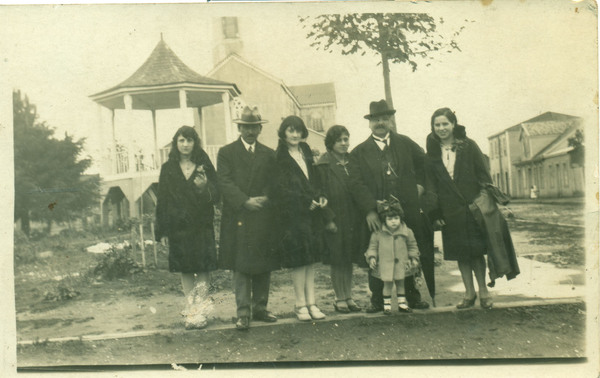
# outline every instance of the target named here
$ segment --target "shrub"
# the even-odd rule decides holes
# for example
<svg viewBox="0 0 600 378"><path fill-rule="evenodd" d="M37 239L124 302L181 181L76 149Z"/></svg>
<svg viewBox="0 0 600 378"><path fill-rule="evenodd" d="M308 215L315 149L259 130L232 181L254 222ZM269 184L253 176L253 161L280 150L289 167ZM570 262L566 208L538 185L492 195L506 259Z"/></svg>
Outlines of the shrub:
<svg viewBox="0 0 600 378"><path fill-rule="evenodd" d="M123 278L133 274L141 272L142 270L141 266L132 259L131 254L131 250L129 249L118 250L114 248L112 248L103 255L99 263L92 270L93 274L97 277L99 276L107 280L113 280L119 278Z"/></svg>
<svg viewBox="0 0 600 378"><path fill-rule="evenodd" d="M14 231L14 259L15 265L24 264L29 264L37 261L37 248L35 244L30 241L26 234L21 231Z"/></svg>

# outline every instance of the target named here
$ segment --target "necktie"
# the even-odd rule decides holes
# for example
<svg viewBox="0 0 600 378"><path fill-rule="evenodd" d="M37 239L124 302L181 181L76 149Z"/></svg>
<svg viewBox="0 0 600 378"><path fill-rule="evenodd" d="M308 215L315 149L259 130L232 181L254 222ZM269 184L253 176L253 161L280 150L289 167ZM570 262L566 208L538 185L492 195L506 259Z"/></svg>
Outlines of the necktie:
<svg viewBox="0 0 600 378"><path fill-rule="evenodd" d="M251 154L254 152L253 147L254 146L250 146L249 145L248 150Z"/></svg>

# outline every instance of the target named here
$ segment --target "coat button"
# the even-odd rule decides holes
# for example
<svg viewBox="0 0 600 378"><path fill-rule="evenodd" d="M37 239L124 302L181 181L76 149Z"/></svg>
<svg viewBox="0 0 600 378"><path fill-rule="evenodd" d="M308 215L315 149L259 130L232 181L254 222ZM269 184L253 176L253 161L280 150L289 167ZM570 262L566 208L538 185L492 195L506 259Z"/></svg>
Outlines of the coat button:
<svg viewBox="0 0 600 378"><path fill-rule="evenodd" d="M238 226L242 226L242 222L240 220L237 224Z"/></svg>
<svg viewBox="0 0 600 378"><path fill-rule="evenodd" d="M395 263L398 263L399 261L398 257L397 259L396 257L394 260Z"/></svg>

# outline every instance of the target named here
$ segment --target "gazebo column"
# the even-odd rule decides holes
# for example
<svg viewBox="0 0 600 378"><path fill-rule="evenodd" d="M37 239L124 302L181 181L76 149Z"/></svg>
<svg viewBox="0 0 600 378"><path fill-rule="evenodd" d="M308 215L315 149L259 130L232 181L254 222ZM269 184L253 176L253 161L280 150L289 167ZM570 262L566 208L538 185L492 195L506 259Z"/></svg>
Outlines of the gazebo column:
<svg viewBox="0 0 600 378"><path fill-rule="evenodd" d="M230 96L228 92L222 92L222 101L224 109L225 132L226 139L226 143L232 142L234 138L233 127L232 129L231 109L229 104L230 100Z"/></svg>
<svg viewBox="0 0 600 378"><path fill-rule="evenodd" d="M204 114L203 107L198 107L197 110L198 119L198 123L200 130L200 136L201 140L202 148L206 150L207 146L207 139Z"/></svg>
<svg viewBox="0 0 600 378"><path fill-rule="evenodd" d="M127 116L127 123L131 122L133 118L132 98L130 94L125 94L123 100L124 98L124 103ZM129 167L128 172L135 172L136 161L133 149L131 145L127 149L128 163Z"/></svg>
<svg viewBox="0 0 600 378"><path fill-rule="evenodd" d="M110 109L111 113L111 129L112 145L111 162L112 160L111 169L111 174L117 174L118 172L117 149L117 145L115 127L115 109Z"/></svg>
<svg viewBox="0 0 600 378"><path fill-rule="evenodd" d="M151 110L153 126L154 149L153 169L157 169L160 168L160 163L161 165L157 139L157 130L156 115L156 111L157 110L153 109Z"/></svg>

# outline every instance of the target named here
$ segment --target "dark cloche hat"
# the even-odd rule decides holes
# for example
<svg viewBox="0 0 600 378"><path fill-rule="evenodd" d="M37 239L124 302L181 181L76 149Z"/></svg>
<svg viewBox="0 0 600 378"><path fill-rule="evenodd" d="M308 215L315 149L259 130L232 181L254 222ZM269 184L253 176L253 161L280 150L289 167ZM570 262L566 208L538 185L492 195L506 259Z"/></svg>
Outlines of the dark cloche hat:
<svg viewBox="0 0 600 378"><path fill-rule="evenodd" d="M386 115L391 115L395 114L396 110L389 108L387 102L383 99L377 102L374 101L370 103L369 110L370 108L370 114L365 115L364 118L366 119L370 119L377 116Z"/></svg>
<svg viewBox="0 0 600 378"><path fill-rule="evenodd" d="M266 123L269 121L262 119L257 107L250 109L250 106L245 106L243 110L240 118L233 121L234 123L242 125L256 125Z"/></svg>

